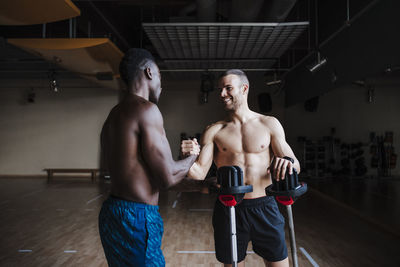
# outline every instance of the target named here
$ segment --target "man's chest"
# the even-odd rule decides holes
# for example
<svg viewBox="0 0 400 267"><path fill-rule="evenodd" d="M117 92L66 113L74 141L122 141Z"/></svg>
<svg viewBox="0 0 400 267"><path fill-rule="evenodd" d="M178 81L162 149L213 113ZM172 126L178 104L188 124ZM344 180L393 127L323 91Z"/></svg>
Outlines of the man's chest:
<svg viewBox="0 0 400 267"><path fill-rule="evenodd" d="M215 142L218 148L219 152L244 153L259 153L264 151L268 149L270 144L270 134L269 129L265 126L261 124L254 123L250 124L251 123L243 125L237 126L228 126L223 129L216 135Z"/></svg>

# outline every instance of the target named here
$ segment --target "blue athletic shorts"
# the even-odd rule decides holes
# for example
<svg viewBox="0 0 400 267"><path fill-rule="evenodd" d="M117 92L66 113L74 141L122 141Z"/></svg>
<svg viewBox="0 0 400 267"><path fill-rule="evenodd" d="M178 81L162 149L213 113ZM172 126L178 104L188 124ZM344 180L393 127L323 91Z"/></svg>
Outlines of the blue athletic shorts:
<svg viewBox="0 0 400 267"><path fill-rule="evenodd" d="M165 262L161 247L161 243L163 232L163 222L158 210L158 206L124 200L110 196L103 204L99 216L99 229L101 240L108 263L109 267L120 266L133 266L137 267L148 266L155 266L153 267L165 266Z"/></svg>
<svg viewBox="0 0 400 267"><path fill-rule="evenodd" d="M237 254L238 262L243 261L246 255L246 252L249 241L252 242L254 252L270 262L281 261L287 257L287 249L285 240L284 223L284 219L279 210L274 198L268 196L254 199L245 199L235 207L237 240ZM218 199L215 204L213 216L214 238L217 259L221 262L226 264L230 264L232 260L230 242L231 242L230 223L230 215L229 208L225 206Z"/></svg>

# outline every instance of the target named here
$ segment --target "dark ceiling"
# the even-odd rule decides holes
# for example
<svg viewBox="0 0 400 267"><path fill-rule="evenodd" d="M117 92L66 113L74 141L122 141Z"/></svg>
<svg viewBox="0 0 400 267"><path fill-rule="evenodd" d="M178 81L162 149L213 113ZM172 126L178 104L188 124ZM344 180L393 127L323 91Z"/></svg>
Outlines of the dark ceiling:
<svg viewBox="0 0 400 267"><path fill-rule="evenodd" d="M81 10L81 15L74 19L77 28L71 28L71 20L66 20L45 24L45 37L43 33L43 25L13 26L0 26L0 79L5 87L5 80L15 82L24 79L36 79L37 83L30 82L34 86L41 86L39 80L46 79L50 68L54 69L63 80L63 84L81 86L85 82L76 74L56 66L50 66L44 59L28 54L20 49L6 43L6 38L31 38L108 37L123 52L132 47L140 47L148 49L156 58L162 69L168 70L167 61L175 61L170 57L166 60L149 37L143 23L196 23L200 22L213 23L266 23L309 22L306 28L283 53L278 53L268 67L283 80L281 86L286 92L286 104L293 104L324 93L332 88L381 73L387 68L393 70L391 75L400 73L400 54L397 49L400 45L399 35L400 29L400 18L396 13L400 5L400 1L393 0L239 0L89 0L71 0ZM328 57L328 64L316 74L309 71L307 66L316 60L316 50ZM222 61L238 62L244 58L228 57ZM253 58L243 59L252 61L271 60L271 58ZM270 78L273 74L267 71L258 72ZM202 57L191 60L204 61ZM213 60L209 55L205 61ZM185 78L192 77L184 73ZM214 5L211 10L207 5ZM246 47L246 42L241 46Z"/></svg>
<svg viewBox="0 0 400 267"><path fill-rule="evenodd" d="M310 21L309 29L301 35L299 39L282 55L279 63L281 68L290 68L316 47L319 43L327 38L346 22L347 16L352 17L373 0L329 0L325 1L311 0L234 1L226 0L217 0L213 1L207 0L200 1L182 0L92 0L73 0L74 4L81 10L81 15L76 20L76 37L108 37L124 52L130 47L140 47L148 49L157 57L157 52L142 28L142 23L149 22L199 22L196 6L196 2L216 2L215 14L210 17L215 22L287 22ZM0 26L0 36L7 38L43 38L42 25L31 25L29 26ZM46 24L46 37L70 37L69 20ZM248 7L248 2L261 3L259 13L246 18L240 18L240 14L247 12L242 8L239 14L235 14L234 5L243 5Z"/></svg>

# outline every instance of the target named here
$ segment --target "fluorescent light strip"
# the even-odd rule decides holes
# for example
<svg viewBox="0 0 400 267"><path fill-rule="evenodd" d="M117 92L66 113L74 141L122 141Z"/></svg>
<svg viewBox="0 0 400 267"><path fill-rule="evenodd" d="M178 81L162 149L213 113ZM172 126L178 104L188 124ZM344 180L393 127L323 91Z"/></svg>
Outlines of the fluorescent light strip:
<svg viewBox="0 0 400 267"><path fill-rule="evenodd" d="M306 257L313 266L314 267L319 267L319 266L315 261L306 250L302 247L299 248L300 250Z"/></svg>
<svg viewBox="0 0 400 267"><path fill-rule="evenodd" d="M31 253L32 251L33 250L25 249L21 249L17 251L20 253Z"/></svg>
<svg viewBox="0 0 400 267"><path fill-rule="evenodd" d="M98 199L104 195L101 194L92 199L86 202L88 203L85 204L89 204L94 201Z"/></svg>
<svg viewBox="0 0 400 267"><path fill-rule="evenodd" d="M77 253L77 250L64 250L64 253Z"/></svg>

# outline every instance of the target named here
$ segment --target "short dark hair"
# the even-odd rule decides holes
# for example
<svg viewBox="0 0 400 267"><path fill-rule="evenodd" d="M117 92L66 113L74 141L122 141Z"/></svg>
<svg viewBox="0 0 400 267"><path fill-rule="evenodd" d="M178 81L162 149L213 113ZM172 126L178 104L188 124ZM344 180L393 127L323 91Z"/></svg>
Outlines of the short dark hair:
<svg viewBox="0 0 400 267"><path fill-rule="evenodd" d="M136 48L130 48L126 53L122 59L119 66L119 70L121 79L129 86L134 80L138 78L138 74L147 67L150 62L156 63L154 58L150 52L144 49Z"/></svg>
<svg viewBox="0 0 400 267"><path fill-rule="evenodd" d="M239 77L242 83L243 84L247 84L249 87L249 81L246 74L241 70L239 69L230 69L228 70L227 70L220 75L219 78L220 79L226 76L231 75L235 75Z"/></svg>

